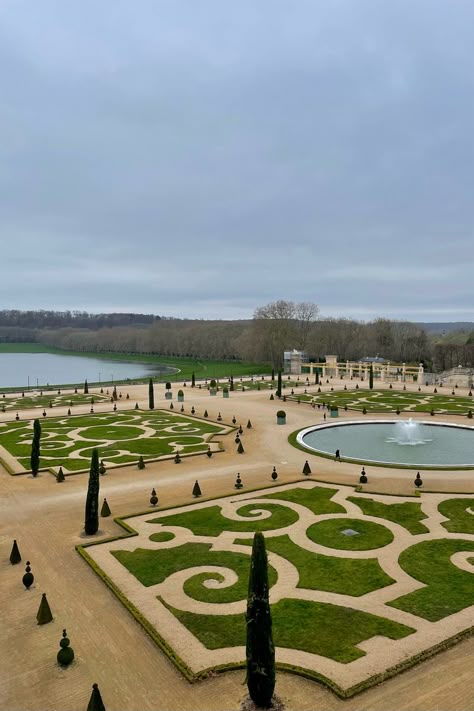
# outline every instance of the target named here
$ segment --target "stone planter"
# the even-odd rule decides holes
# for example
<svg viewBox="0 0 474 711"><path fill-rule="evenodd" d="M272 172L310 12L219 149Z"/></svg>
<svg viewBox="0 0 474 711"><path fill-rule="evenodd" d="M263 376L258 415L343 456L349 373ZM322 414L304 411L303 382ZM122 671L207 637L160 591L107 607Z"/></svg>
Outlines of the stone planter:
<svg viewBox="0 0 474 711"><path fill-rule="evenodd" d="M330 410L330 417L332 418L336 418L340 415L339 414L338 410Z"/></svg>
<svg viewBox="0 0 474 711"><path fill-rule="evenodd" d="M223 390L223 398L229 398L229 391L227 391Z"/></svg>
<svg viewBox="0 0 474 711"><path fill-rule="evenodd" d="M284 411L280 410L281 411L278 411L276 415L277 419L277 424L280 425L285 425L286 423L286 414Z"/></svg>
<svg viewBox="0 0 474 711"><path fill-rule="evenodd" d="M209 390L209 394L212 396L216 396L217 392L218 391L214 388L210 388Z"/></svg>
<svg viewBox="0 0 474 711"><path fill-rule="evenodd" d="M167 400L171 400L172 398L172 393L171 391L167 391L165 394L165 399Z"/></svg>
<svg viewBox="0 0 474 711"><path fill-rule="evenodd" d="M180 403L184 402L184 393L182 393L178 392L177 399Z"/></svg>

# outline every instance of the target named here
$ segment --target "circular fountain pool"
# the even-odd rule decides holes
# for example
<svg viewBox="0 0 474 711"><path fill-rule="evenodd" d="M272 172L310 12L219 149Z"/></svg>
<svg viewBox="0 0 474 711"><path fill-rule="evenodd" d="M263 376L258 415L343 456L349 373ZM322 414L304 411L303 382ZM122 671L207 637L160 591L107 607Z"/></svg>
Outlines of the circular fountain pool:
<svg viewBox="0 0 474 711"><path fill-rule="evenodd" d="M313 426L300 431L297 436L297 443L317 454L333 456L338 449L342 459L382 465L397 465L418 468L474 468L474 427L468 426L407 420L396 421L378 420L377 421L351 422Z"/></svg>

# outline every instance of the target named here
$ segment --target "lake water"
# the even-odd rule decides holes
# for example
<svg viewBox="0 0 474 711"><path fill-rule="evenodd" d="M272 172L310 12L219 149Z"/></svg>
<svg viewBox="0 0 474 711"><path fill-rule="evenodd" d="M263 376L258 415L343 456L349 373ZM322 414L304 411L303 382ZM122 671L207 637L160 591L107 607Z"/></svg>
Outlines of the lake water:
<svg viewBox="0 0 474 711"><path fill-rule="evenodd" d="M77 356L67 356L44 353L0 353L0 387L8 387L21 389L29 387L34 388L40 386L83 383L86 379L90 382L124 382L128 379L132 379L144 377L174 375L178 369L159 364L119 361Z"/></svg>

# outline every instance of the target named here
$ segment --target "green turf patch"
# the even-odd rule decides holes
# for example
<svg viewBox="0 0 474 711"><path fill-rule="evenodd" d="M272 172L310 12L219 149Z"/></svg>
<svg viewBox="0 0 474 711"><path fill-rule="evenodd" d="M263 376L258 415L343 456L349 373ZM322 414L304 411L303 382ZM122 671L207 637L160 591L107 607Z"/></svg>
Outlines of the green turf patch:
<svg viewBox="0 0 474 711"><path fill-rule="evenodd" d="M469 498L461 498L449 499L441 502L438 507L441 514L449 519L441 524L445 529L451 533L461 533L474 534L474 497Z"/></svg>
<svg viewBox="0 0 474 711"><path fill-rule="evenodd" d="M339 513L346 513L345 508L339 504L331 500L338 490L322 487L316 487L309 489L301 487L302 488L294 488L283 491L265 495L265 498L273 498L288 501L302 505L311 510L314 514Z"/></svg>
<svg viewBox="0 0 474 711"><path fill-rule="evenodd" d="M387 604L431 621L436 621L474 604L474 575L455 566L450 560L453 554L460 551L474 551L474 541L441 539L421 542L403 551L398 559L402 569L415 579L425 584L426 586L392 601Z"/></svg>
<svg viewBox="0 0 474 711"><path fill-rule="evenodd" d="M306 550L295 544L288 536L266 538L266 550L275 553L288 560L297 568L299 576L298 588L314 590L319 590L353 596L357 597L392 584L394 580L383 571L377 559L362 559L340 558L314 553ZM234 543L252 545L252 541L236 539Z"/></svg>
<svg viewBox="0 0 474 711"><path fill-rule="evenodd" d="M187 528L196 536L217 536L225 531L250 532L274 530L292 525L299 519L298 514L287 507L276 504L255 502L241 506L237 511L239 515L249 517L249 521L236 521L223 517L220 506L211 506L201 509L152 519L147 523L155 523L164 525L179 526ZM257 510L270 511L271 517L259 520L254 518Z"/></svg>
<svg viewBox="0 0 474 711"><path fill-rule="evenodd" d="M284 599L271 606L274 644L278 647L301 650L309 653L321 655L342 663L348 663L365 656L365 652L356 647L359 643L377 635L381 635L393 639L399 639L412 633L414 629L381 617L350 608L303 600ZM235 646L245 646L246 625L244 614L224 615L202 615L181 611L167 605L168 609L209 649L216 649Z"/></svg>
<svg viewBox="0 0 474 711"><path fill-rule="evenodd" d="M419 521L428 517L421 510L420 503L407 502L395 504L386 504L367 498L353 496L346 499L356 504L365 515L389 520L402 526L414 535L430 532L428 528Z"/></svg>
<svg viewBox="0 0 474 711"><path fill-rule="evenodd" d="M391 531L383 526L363 519L337 518L317 522L309 527L306 532L307 537L318 544L332 548L344 550L370 550L380 548L387 545L393 541L393 535ZM358 535L347 535L343 532L349 530L356 531Z"/></svg>
<svg viewBox="0 0 474 711"><path fill-rule="evenodd" d="M246 599L248 588L248 579L250 564L250 549L248 554L225 551L213 551L210 544L198 543L187 543L180 546L164 549L152 550L139 548L134 551L112 551L113 555L145 586L155 585L162 582L170 575L178 571L199 566L218 566L234 570L239 580L232 585L220 588L208 588L204 584L207 579L220 582L224 579L219 572L215 571L197 573L186 581L183 588L185 593L196 600L212 603L227 603ZM276 571L269 565L269 581L270 587L275 584L277 577Z"/></svg>
<svg viewBox="0 0 474 711"><path fill-rule="evenodd" d="M162 531L153 534L149 536L149 540L153 541L154 542L166 542L172 540L176 537L174 533L167 531Z"/></svg>
<svg viewBox="0 0 474 711"><path fill-rule="evenodd" d="M147 460L173 454L178 448L182 454L207 452L209 440L213 435L230 431L227 426L182 415L160 411L152 413L137 411L121 412L57 418L47 418L41 421L42 431L40 447L40 468L61 466L67 471L77 471L89 468L92 450L97 447L101 459L107 460L108 466L128 464L138 461L140 454ZM29 471L33 422L27 421L0 423L0 444L15 457L25 469Z"/></svg>

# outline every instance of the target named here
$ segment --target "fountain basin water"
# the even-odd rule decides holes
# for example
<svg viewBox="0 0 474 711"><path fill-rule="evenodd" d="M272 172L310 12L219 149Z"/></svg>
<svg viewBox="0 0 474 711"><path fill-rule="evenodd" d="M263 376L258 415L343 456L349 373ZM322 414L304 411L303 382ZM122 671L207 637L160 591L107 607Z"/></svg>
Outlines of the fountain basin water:
<svg viewBox="0 0 474 711"><path fill-rule="evenodd" d="M445 469L456 468L474 469L474 427L466 425L403 420L364 420L317 425L306 428L297 434L297 443L316 454L333 456L339 450L343 460L386 466L399 466L415 468Z"/></svg>

